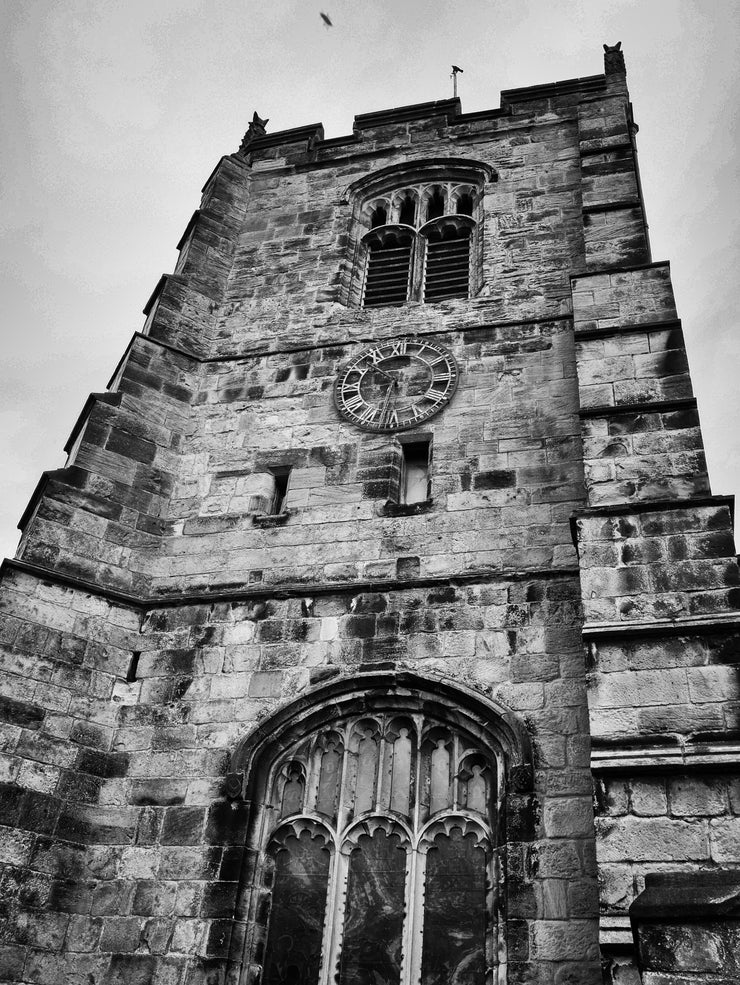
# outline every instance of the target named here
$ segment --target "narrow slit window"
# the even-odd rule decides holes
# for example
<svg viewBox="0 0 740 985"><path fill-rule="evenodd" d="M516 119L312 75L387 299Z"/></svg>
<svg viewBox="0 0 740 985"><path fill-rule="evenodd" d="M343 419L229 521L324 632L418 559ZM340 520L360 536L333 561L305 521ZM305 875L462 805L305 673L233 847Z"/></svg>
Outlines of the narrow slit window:
<svg viewBox="0 0 740 985"><path fill-rule="evenodd" d="M134 651L131 656L127 672L126 679L126 683L133 683L137 681L137 674L140 655L140 651Z"/></svg>
<svg viewBox="0 0 740 985"><path fill-rule="evenodd" d="M290 469L285 469L274 472L274 489L272 502L270 512L273 515L278 515L285 512L290 478Z"/></svg>
<svg viewBox="0 0 740 985"><path fill-rule="evenodd" d="M431 491L430 469L431 455L431 444L429 440L410 443L406 443L402 445L403 458L402 463L401 488L401 503L410 505L427 501L430 497Z"/></svg>

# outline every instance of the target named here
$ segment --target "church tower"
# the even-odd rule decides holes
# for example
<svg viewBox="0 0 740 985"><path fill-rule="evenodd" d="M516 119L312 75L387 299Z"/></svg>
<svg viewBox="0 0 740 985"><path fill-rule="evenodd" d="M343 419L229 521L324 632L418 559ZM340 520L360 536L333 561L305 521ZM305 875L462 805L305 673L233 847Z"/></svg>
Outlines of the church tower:
<svg viewBox="0 0 740 985"><path fill-rule="evenodd" d="M44 474L21 521L22 543L1 571L0 981L28 985L632 985L719 984L740 980L740 744L738 740L740 599L730 496L712 495L668 262L651 258L622 52L605 45L605 74L502 92L500 109L465 114L457 97L357 116L351 135L326 140L319 124L271 134L256 113L239 150L219 161L181 238L175 271L162 277L107 390L90 395L68 440L66 467Z"/></svg>

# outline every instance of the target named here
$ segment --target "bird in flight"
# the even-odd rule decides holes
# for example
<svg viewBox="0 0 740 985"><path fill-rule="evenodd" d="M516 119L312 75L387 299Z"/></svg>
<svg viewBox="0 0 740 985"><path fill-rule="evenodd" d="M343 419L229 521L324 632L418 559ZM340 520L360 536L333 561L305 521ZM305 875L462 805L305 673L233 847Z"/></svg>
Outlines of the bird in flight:
<svg viewBox="0 0 740 985"><path fill-rule="evenodd" d="M323 12L320 12L320 16L322 19L327 28L334 26L329 16Z"/></svg>

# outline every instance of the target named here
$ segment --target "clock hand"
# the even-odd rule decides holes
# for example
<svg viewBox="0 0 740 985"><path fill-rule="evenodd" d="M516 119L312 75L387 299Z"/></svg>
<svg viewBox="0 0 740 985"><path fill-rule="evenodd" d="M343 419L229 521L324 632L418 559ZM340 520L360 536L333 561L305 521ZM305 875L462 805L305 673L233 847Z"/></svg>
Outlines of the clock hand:
<svg viewBox="0 0 740 985"><path fill-rule="evenodd" d="M393 379L387 390L385 398L381 408L380 423L381 426L385 426L389 415L388 413L390 406L391 398L397 385L397 380Z"/></svg>
<svg viewBox="0 0 740 985"><path fill-rule="evenodd" d="M383 376L387 379L395 383L396 379L388 373L380 368L375 364L372 368L374 372L378 373Z"/></svg>

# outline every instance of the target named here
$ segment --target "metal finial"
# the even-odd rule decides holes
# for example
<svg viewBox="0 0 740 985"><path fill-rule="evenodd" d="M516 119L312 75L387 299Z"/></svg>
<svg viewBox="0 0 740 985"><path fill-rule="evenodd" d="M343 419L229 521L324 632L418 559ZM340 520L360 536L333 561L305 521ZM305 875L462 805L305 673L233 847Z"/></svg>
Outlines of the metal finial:
<svg viewBox="0 0 740 985"><path fill-rule="evenodd" d="M453 97L457 98L458 93L457 86L457 77L458 73L463 73L463 69L453 64L451 77L453 80Z"/></svg>

